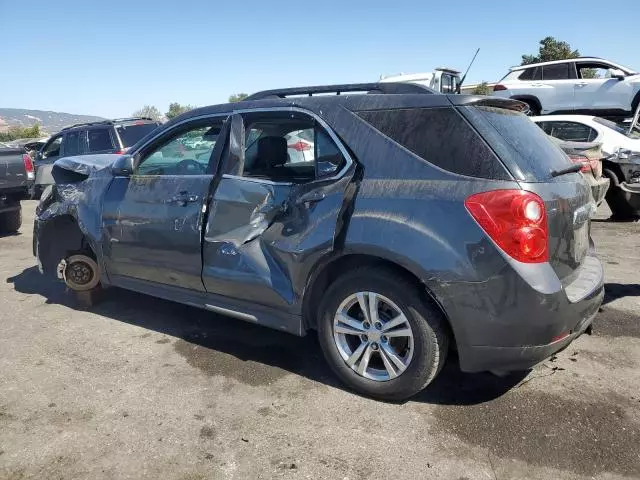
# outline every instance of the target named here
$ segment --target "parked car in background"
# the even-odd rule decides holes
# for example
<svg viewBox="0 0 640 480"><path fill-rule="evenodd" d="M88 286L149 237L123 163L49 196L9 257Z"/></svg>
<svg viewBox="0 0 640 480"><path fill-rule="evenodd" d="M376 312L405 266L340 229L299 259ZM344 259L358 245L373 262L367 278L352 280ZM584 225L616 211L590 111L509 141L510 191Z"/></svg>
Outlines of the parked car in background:
<svg viewBox="0 0 640 480"><path fill-rule="evenodd" d="M56 184L43 193L34 224L34 252L44 273L60 276L71 290L82 291L112 285L180 302L297 335L316 330L326 359L339 378L356 391L382 399L405 399L426 387L443 368L450 344L455 344L462 371L508 371L528 368L560 350L588 329L603 299L603 271L590 239L591 192L577 167L521 112L521 102L489 97L432 94L419 85L380 83L352 88L379 94L350 95L349 86L306 87L256 93L241 102L195 109L180 115L137 144L127 155L93 155L60 159L54 166ZM313 133L314 161L295 162L289 154L290 133ZM169 154L186 137L200 137L211 145L208 157Z"/></svg>
<svg viewBox="0 0 640 480"><path fill-rule="evenodd" d="M528 104L532 116L556 113L569 113L616 117L632 116L640 103L640 75L636 71L604 59L593 57L581 57L573 59L553 61L514 67L493 88L493 96L520 100Z"/></svg>
<svg viewBox="0 0 640 480"><path fill-rule="evenodd" d="M612 212L613 219L624 220L630 220L640 218L640 152L636 152L620 150L615 154L610 156L603 162L604 171L604 175L611 179L611 184L608 190L605 198Z"/></svg>
<svg viewBox="0 0 640 480"><path fill-rule="evenodd" d="M612 121L598 117L579 115L555 115L532 117L533 121L549 135L564 141L591 142L601 143L602 151L607 155L611 155L620 150L640 151L640 126L638 120L638 116L640 112L639 106L631 122L622 126Z"/></svg>
<svg viewBox="0 0 640 480"><path fill-rule="evenodd" d="M456 93L461 80L459 71L450 68L440 67L431 72L411 74L402 74L387 76L381 76L379 81L385 83L407 82L422 85L435 91L441 93Z"/></svg>
<svg viewBox="0 0 640 480"><path fill-rule="evenodd" d="M35 159L36 175L32 194L33 198L39 198L45 187L54 183L51 173L54 162L60 158L71 156L102 153L124 153L138 141L158 127L161 123L148 118L122 118L74 125L66 128L54 135L42 146Z"/></svg>
<svg viewBox="0 0 640 480"><path fill-rule="evenodd" d="M21 226L22 222L21 207L21 200L28 199L31 186L34 180L34 169L31 157L26 152L23 148L4 147L0 146L0 234L13 233L17 232Z"/></svg>
<svg viewBox="0 0 640 480"><path fill-rule="evenodd" d="M590 186L595 207L599 206L604 199L610 184L610 179L603 175L603 161L605 157L600 144L595 142L580 142L564 141L551 137L570 159L573 163L582 165L581 171L585 177ZM596 208L591 212L595 214Z"/></svg>

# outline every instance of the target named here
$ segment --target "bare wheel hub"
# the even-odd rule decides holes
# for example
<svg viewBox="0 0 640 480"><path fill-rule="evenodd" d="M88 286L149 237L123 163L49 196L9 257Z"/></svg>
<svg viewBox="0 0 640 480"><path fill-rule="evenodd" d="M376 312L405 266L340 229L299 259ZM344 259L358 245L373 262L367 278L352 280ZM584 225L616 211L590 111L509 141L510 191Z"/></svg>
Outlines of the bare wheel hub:
<svg viewBox="0 0 640 480"><path fill-rule="evenodd" d="M96 287L99 282L100 276L98 265L93 259L85 255L79 254L70 257L64 261L63 279L68 287L77 291L86 291Z"/></svg>

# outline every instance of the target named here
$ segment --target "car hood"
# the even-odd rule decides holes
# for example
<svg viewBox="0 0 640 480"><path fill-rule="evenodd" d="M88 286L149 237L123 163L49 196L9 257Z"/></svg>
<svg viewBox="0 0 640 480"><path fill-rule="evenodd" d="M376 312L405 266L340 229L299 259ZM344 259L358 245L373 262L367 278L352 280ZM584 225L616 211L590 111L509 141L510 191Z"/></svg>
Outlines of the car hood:
<svg viewBox="0 0 640 480"><path fill-rule="evenodd" d="M73 156L61 158L54 163L54 165L62 169L89 176L93 172L110 167L121 155L119 154L97 154L93 155Z"/></svg>

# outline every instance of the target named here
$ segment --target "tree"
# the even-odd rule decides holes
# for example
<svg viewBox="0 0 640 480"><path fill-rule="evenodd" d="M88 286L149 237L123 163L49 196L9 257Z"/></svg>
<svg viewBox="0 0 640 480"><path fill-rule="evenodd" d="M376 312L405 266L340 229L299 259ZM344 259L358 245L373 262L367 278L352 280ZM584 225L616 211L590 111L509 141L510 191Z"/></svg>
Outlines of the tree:
<svg viewBox="0 0 640 480"><path fill-rule="evenodd" d="M161 120L162 116L161 112L154 106L146 105L138 110L132 113L132 116L137 117L147 117L153 120Z"/></svg>
<svg viewBox="0 0 640 480"><path fill-rule="evenodd" d="M488 82L484 81L483 82L479 84L473 89L472 94L477 95L491 95L493 90L492 89L487 83Z"/></svg>
<svg viewBox="0 0 640 480"><path fill-rule="evenodd" d="M230 95L228 100L230 104L231 103L242 101L248 97L248 94L244 93L237 93L237 94Z"/></svg>
<svg viewBox="0 0 640 480"><path fill-rule="evenodd" d="M9 141L13 140L22 139L39 138L41 135L40 128L39 124L35 124L30 127L24 127L14 126L10 127L6 133L0 133L0 141Z"/></svg>
<svg viewBox="0 0 640 480"><path fill-rule="evenodd" d="M522 55L522 61L521 65L525 65L542 62L557 60L562 60L580 57L580 54L578 50L571 50L570 45L566 42L557 40L553 37L549 36L539 42L540 45L538 55Z"/></svg>
<svg viewBox="0 0 640 480"><path fill-rule="evenodd" d="M195 108L194 106L190 105L182 105L176 102L170 103L168 111L164 115L170 120L186 112Z"/></svg>

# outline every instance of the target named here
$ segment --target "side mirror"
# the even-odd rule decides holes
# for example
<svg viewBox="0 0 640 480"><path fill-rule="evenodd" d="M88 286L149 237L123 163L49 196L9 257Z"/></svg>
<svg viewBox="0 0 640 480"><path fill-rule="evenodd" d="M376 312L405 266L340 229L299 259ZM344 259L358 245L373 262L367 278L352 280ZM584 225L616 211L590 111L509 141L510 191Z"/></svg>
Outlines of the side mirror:
<svg viewBox="0 0 640 480"><path fill-rule="evenodd" d="M134 172L136 165L136 160L135 156L129 155L121 155L113 164L111 168L112 174L115 177L130 177Z"/></svg>
<svg viewBox="0 0 640 480"><path fill-rule="evenodd" d="M614 79L622 80L626 77L625 73L621 70L617 69L611 69L610 72L611 78L616 78Z"/></svg>

